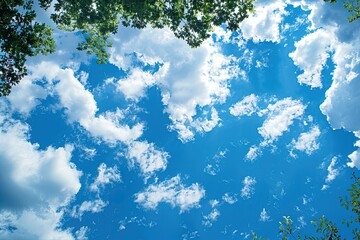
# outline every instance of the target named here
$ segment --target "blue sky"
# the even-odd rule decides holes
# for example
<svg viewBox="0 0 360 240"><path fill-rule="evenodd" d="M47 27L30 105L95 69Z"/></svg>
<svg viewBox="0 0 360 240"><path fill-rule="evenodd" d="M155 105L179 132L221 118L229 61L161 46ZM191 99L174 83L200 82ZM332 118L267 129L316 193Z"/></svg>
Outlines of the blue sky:
<svg viewBox="0 0 360 240"><path fill-rule="evenodd" d="M120 27L118 33L112 37L113 45L108 65L97 65L93 57L74 50L81 39L76 33L54 32L58 43L56 54L28 59L27 65L30 72L8 97L0 99L0 239L243 239L247 239L253 231L275 240L278 236L278 223L285 214L291 216L299 232L306 234L313 231L310 221L323 215L341 225L341 219L349 214L340 207L338 197L346 195L352 172L360 169L360 141L359 76L359 22L349 24L346 19L348 15L341 5L331 5L319 1L256 1L256 13L241 23L241 30L233 33L217 27L212 37L196 49L192 49L183 41L175 38L169 29L131 29ZM39 18L47 21L49 13L38 11ZM343 237L348 237L350 233L345 227Z"/></svg>

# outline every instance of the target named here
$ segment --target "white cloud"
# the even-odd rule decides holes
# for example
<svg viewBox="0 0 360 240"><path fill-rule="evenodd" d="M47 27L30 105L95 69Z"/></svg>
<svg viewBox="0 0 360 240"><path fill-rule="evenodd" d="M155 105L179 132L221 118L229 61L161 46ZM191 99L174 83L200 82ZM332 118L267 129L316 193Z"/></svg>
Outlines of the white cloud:
<svg viewBox="0 0 360 240"><path fill-rule="evenodd" d="M214 104L219 103L224 103L229 93L229 80L241 73L237 64L237 59L232 56L226 56L221 53L220 48L209 40L202 44L199 48L191 49L185 42L174 37L172 32L168 29L156 29L146 28L142 30L120 28L118 34L113 37L114 44L111 50L110 62L120 68L127 71L132 69L132 64L134 60L134 52L137 61L152 65L159 64L166 67L155 82L161 91L162 101L172 123L170 128L178 132L180 139L185 142L193 139L196 131L205 132L212 130L218 124L218 119L213 108ZM133 89L131 85L135 84L134 89L141 89L141 94L148 87L153 85L153 80L150 84L146 84L139 87L136 81L128 83L127 87ZM204 112L211 110L212 120L210 123ZM205 125L200 123L205 121Z"/></svg>
<svg viewBox="0 0 360 240"><path fill-rule="evenodd" d="M356 167L356 168L360 170L360 140L358 140L355 145L356 146L359 148L348 156L348 157L351 161L352 162L348 162L347 165L348 166L352 168Z"/></svg>
<svg viewBox="0 0 360 240"><path fill-rule="evenodd" d="M227 203L232 205L233 204L237 202L238 200L236 196L236 195L230 193L226 193L222 196L222 200Z"/></svg>
<svg viewBox="0 0 360 240"><path fill-rule="evenodd" d="M200 117L194 120L190 125L190 126L194 127L196 131L200 133L209 132L218 125L221 120L218 115L218 114L217 110L213 107L211 109L210 119L206 117ZM203 111L203 114L207 114L207 111Z"/></svg>
<svg viewBox="0 0 360 240"><path fill-rule="evenodd" d="M128 147L126 156L130 162L130 166L134 166L134 164L138 165L142 174L143 174L146 181L150 177L157 171L162 171L166 170L168 158L170 157L168 153L161 150L156 149L155 145L153 143L134 141Z"/></svg>
<svg viewBox="0 0 360 240"><path fill-rule="evenodd" d="M243 181L243 188L241 190L241 197L245 199L247 199L251 198L251 196L255 191L254 185L256 184L256 179L249 176L246 176Z"/></svg>
<svg viewBox="0 0 360 240"><path fill-rule="evenodd" d="M195 207L200 207L199 203L201 199L205 196L205 191L197 182L191 185L186 187L183 183L179 175L159 183L150 185L142 192L135 194L135 202L141 204L144 208L151 209L156 209L159 203L163 202L169 204L173 207L179 206L180 210L180 214L181 213Z"/></svg>
<svg viewBox="0 0 360 240"><path fill-rule="evenodd" d="M304 194L303 198L302 199L302 204L304 205L308 205L312 200L312 198Z"/></svg>
<svg viewBox="0 0 360 240"><path fill-rule="evenodd" d="M263 208L260 214L260 219L258 219L262 222L266 222L270 221L270 217L265 208Z"/></svg>
<svg viewBox="0 0 360 240"><path fill-rule="evenodd" d="M327 172L328 172L325 180L325 184L323 185L321 190L326 190L331 186L329 185L340 173L340 169L335 167L337 163L337 157L333 157L331 161L331 162L327 168Z"/></svg>
<svg viewBox="0 0 360 240"><path fill-rule="evenodd" d="M101 188L105 188L103 187L108 184L112 184L113 182L117 182L121 181L121 178L120 173L117 167L118 166L110 167L108 168L105 163L101 163L99 167L98 168L98 175L94 182L90 185L90 190L94 192L99 192Z"/></svg>
<svg viewBox="0 0 360 240"><path fill-rule="evenodd" d="M339 169L335 168L335 166L337 162L337 157L333 157L330 164L329 165L327 169L328 173L326 178L325 181L328 184L332 182L339 174Z"/></svg>
<svg viewBox="0 0 360 240"><path fill-rule="evenodd" d="M240 117L244 115L249 116L250 116L256 112L258 108L257 106L259 98L256 95L252 94L245 97L240 101L233 105L229 110L232 115Z"/></svg>
<svg viewBox="0 0 360 240"><path fill-rule="evenodd" d="M220 202L218 200L214 199L215 200L210 200L209 203L212 208L214 208L220 204Z"/></svg>
<svg viewBox="0 0 360 240"><path fill-rule="evenodd" d="M328 120L332 127L338 129L343 128L349 131L360 131L360 124L358 120L360 119L360 112L356 105L360 101L360 97L355 90L360 86L359 74L360 66L360 57L354 48L354 47L348 44L343 44L342 46L338 46L338 48L334 54L333 59L334 63L337 65L333 74L333 82L330 88L326 92L326 98L320 107L321 111L326 115ZM360 43L359 39L358 43Z"/></svg>
<svg viewBox="0 0 360 240"><path fill-rule="evenodd" d="M262 152L261 150L258 146L252 145L254 146L251 146L248 152L245 157L246 160L253 161L259 156L263 153Z"/></svg>
<svg viewBox="0 0 360 240"><path fill-rule="evenodd" d="M283 20L283 16L287 14L285 9L286 5L284 1L280 0L276 0L272 1L255 1L255 13L240 23L240 27L243 37L247 40L252 39L252 41L256 43L258 42L269 41L279 43L281 38L279 26Z"/></svg>
<svg viewBox="0 0 360 240"><path fill-rule="evenodd" d="M77 232L76 230L75 236L76 234L76 239L79 240L88 240L88 237L87 236L89 232L89 228L86 226L82 226Z"/></svg>
<svg viewBox="0 0 360 240"><path fill-rule="evenodd" d="M215 176L220 170L218 165L216 163L215 165L211 164L207 164L204 169L204 172L210 175Z"/></svg>
<svg viewBox="0 0 360 240"><path fill-rule="evenodd" d="M72 211L71 214L72 217L81 218L85 212L98 213L103 211L105 207L110 203L106 202L105 202L101 199L96 199L92 201L85 201L79 206L74 206Z"/></svg>
<svg viewBox="0 0 360 240"><path fill-rule="evenodd" d="M135 216L133 217L126 217L119 222L119 230L121 231L126 229L128 224L135 224L138 226L140 226L148 228L152 228L158 224L156 222L147 220L145 217L141 217Z"/></svg>
<svg viewBox="0 0 360 240"><path fill-rule="evenodd" d="M154 74L149 73L151 72L144 71L138 68L132 68L129 73L127 77L116 82L116 86L118 91L120 91L124 94L127 99L131 99L135 101L139 101L143 97L145 96L145 90L150 87L154 85L159 79L165 75L168 67L168 65L165 65L158 71Z"/></svg>
<svg viewBox="0 0 360 240"><path fill-rule="evenodd" d="M220 215L220 211L217 209L213 209L208 215L204 216L203 215L203 219L202 224L207 227L211 227L214 221L215 222L217 220Z"/></svg>
<svg viewBox="0 0 360 240"><path fill-rule="evenodd" d="M27 76L21 80L19 84L13 87L11 93L7 98L11 105L12 110L18 112L27 117L28 117L31 111L39 104L41 100L46 98L48 94L46 90L42 87L33 83L31 77Z"/></svg>
<svg viewBox="0 0 360 240"><path fill-rule="evenodd" d="M262 141L261 146L265 146L271 144L275 141L286 131L288 131L289 127L293 124L294 119L300 118L303 114L306 107L298 100L293 100L290 98L284 98L286 99L280 100L273 104L269 104L266 110L267 112L267 117L262 126L258 130L259 134L264 138L263 143Z"/></svg>
<svg viewBox="0 0 360 240"><path fill-rule="evenodd" d="M291 146L290 155L294 157L296 157L296 155L292 152L295 150L301 151L307 153L305 154L310 155L315 151L319 149L319 143L317 142L318 138L320 135L320 130L318 126L313 126L310 130L309 132L301 133L298 139L297 140L293 139L290 145Z"/></svg>
<svg viewBox="0 0 360 240"><path fill-rule="evenodd" d="M128 142L136 139L141 136L143 128L142 124L137 124L131 128L127 125L121 125L120 120L123 120L123 112L119 109L115 112L106 112L96 117L96 114L98 110L97 105L92 94L76 79L72 70L68 69L63 70L59 68L57 77L60 81L55 86L55 90L59 95L61 104L63 105L70 122L78 122L95 137L99 137L109 143L116 143L117 141Z"/></svg>
<svg viewBox="0 0 360 240"><path fill-rule="evenodd" d="M2 210L0 213L0 237L3 239L32 240L55 240L59 239L74 240L73 236L70 229L61 230L61 220L63 216L63 211L57 211L51 208L45 208L40 211L28 210L21 211L20 213L11 212Z"/></svg>
<svg viewBox="0 0 360 240"><path fill-rule="evenodd" d="M0 206L1 210L0 215L0 219L3 219L4 214L9 216L6 223L1 221L0 225L7 225L0 232L0 238L9 239L73 239L70 230L61 230L61 221L63 214L61 208L67 206L80 189L81 185L79 179L82 174L71 161L73 147L69 144L64 147L55 148L50 146L41 151L38 144L29 142L29 127L21 122L10 119L4 119L0 124L1 131L0 132L0 193L1 197ZM17 228L12 231L8 231L9 227Z"/></svg>
<svg viewBox="0 0 360 240"><path fill-rule="evenodd" d="M330 46L333 38L332 34L327 31L323 29L319 29L305 36L299 41L295 43L296 50L288 55L293 59L295 65L304 71L303 73L298 76L298 81L300 84L304 84L308 85L312 88L322 88L321 73L326 62L329 57L329 53L331 50Z"/></svg>
<svg viewBox="0 0 360 240"><path fill-rule="evenodd" d="M207 164L204 169L204 172L210 175L215 176L220 170L220 164L222 159L226 158L226 155L228 151L228 149L224 149L226 150L221 150L215 154L212 158L212 164Z"/></svg>
<svg viewBox="0 0 360 240"><path fill-rule="evenodd" d="M326 115L328 121L334 129L338 129L342 128L355 134L360 131L360 112L358 106L360 97L357 91L360 86L359 74L360 70L360 57L358 49L360 42L360 22L349 23L347 19L349 14L344 7L329 7L328 4L321 1L316 2L310 1L304 1L304 7L312 11L308 16L312 29L324 29L316 31L324 31L332 37L329 49L333 50L332 60L334 64L335 68L332 74L332 82L331 86L326 92L326 97L320 108L323 114ZM351 161L348 166L352 167L357 166L358 159L356 151L351 154ZM317 63L323 62L322 60Z"/></svg>
<svg viewBox="0 0 360 240"><path fill-rule="evenodd" d="M83 84L75 77L75 71L69 68L62 69L57 64L50 62L42 62L32 68L31 78L35 80L44 78L48 81L47 86L49 92L54 95L59 97L60 102L64 109L70 123L77 122L89 132L93 136L101 139L110 144L114 144L120 141L126 143L133 141L142 135L143 125L138 123L131 127L120 122L124 120L124 112L118 109L114 112L109 111L98 114L98 109L97 104L91 92L85 88ZM81 73L79 77L81 79Z"/></svg>

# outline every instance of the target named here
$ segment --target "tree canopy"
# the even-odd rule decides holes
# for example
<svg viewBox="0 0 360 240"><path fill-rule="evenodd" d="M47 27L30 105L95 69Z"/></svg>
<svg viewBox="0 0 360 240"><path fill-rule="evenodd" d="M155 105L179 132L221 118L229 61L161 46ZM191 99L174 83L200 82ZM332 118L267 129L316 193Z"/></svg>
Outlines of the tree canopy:
<svg viewBox="0 0 360 240"><path fill-rule="evenodd" d="M311 236L307 235L303 236L297 227L294 226L293 221L290 216L284 216L283 221L279 222L279 234L282 240L292 239L317 240L336 240L347 239L343 237L342 238L338 228L335 223L329 220L325 216L321 216L321 217L310 222L316 228L316 232ZM344 207L346 210L350 210L353 214L349 219L345 219L341 222L346 225L346 227L350 228L352 233L352 239L360 239L360 231L359 227L360 219L360 178L353 173L352 178L353 182L348 190L349 195L344 197L340 197L340 205ZM254 240L267 239L260 236L257 233L253 233L252 238Z"/></svg>
<svg viewBox="0 0 360 240"><path fill-rule="evenodd" d="M51 18L60 29L70 31L81 31L85 41L79 44L78 50L84 50L88 53L96 55L98 63L106 63L109 55L105 48L112 46L109 40L110 35L117 32L119 24L129 27L142 28L149 26L156 28L169 27L174 33L176 37L183 39L192 47L197 47L210 36L214 26L225 24L229 30L237 30L241 21L248 17L250 13L254 11L253 0L227 0L223 1L217 0L116 0L112 1L100 0L39 0L40 6L45 9L55 8ZM0 75L0 96L9 94L12 86L18 83L27 74L25 63L27 56L34 56L40 53L44 54L53 52L55 48L55 43L51 36L52 30L47 26L35 22L36 14L32 8L33 0L1 0L0 5L1 14L0 21L1 46Z"/></svg>
<svg viewBox="0 0 360 240"><path fill-rule="evenodd" d="M345 0L347 1L343 1L342 3L344 7L345 8L346 8L351 15L348 18L349 22L353 22L358 19L360 18L360 0ZM327 2L335 3L338 1L336 0L324 0Z"/></svg>
<svg viewBox="0 0 360 240"><path fill-rule="evenodd" d="M168 27L178 38L183 39L192 47L197 47L210 36L215 26L219 26L223 24L230 30L234 31L239 29L240 23L250 15L254 10L253 0L115 0L111 1L103 0L39 0L40 6L46 10L53 7L51 17L59 29L70 31L80 31L85 40L76 48L95 55L98 63L106 63L109 53L105 50L112 45L108 38L117 32L119 24L129 27L142 28L149 26L156 28ZM1 0L0 5L0 50L0 96L8 95L12 87L20 82L21 78L27 74L25 63L27 56L34 56L40 53L45 54L55 52L55 40L51 37L52 29L48 26L37 22L32 0ZM346 0L344 5L352 15L349 20L354 21L360 17L359 0ZM337 0L325 0L333 3Z"/></svg>
<svg viewBox="0 0 360 240"><path fill-rule="evenodd" d="M0 96L7 95L11 92L11 87L19 83L22 78L27 74L27 70L25 66L26 56L34 56L40 53L45 54L55 52L55 40L51 37L52 29L48 26L35 22L36 15L34 10L32 9L33 3L32 1L25 0L2 0L0 3L0 37L1 35L0 44Z"/></svg>
<svg viewBox="0 0 360 240"><path fill-rule="evenodd" d="M119 24L126 26L140 29L149 26L156 28L168 27L174 32L175 36L186 41L192 47L197 47L205 40L209 37L214 27L224 24L231 30L237 30L241 21L248 17L250 13L254 11L253 0L228 0L224 1L216 0L129 0L116 0L112 1L98 0L59 0L54 4L55 13L51 15L52 20L61 28L67 30L81 30L85 37L85 41L79 45L78 49L86 51L91 54L96 54L98 62L102 63L106 62L108 55L105 48L112 45L108 40L110 34L116 33ZM46 9L50 7L52 0L40 0L41 6Z"/></svg>

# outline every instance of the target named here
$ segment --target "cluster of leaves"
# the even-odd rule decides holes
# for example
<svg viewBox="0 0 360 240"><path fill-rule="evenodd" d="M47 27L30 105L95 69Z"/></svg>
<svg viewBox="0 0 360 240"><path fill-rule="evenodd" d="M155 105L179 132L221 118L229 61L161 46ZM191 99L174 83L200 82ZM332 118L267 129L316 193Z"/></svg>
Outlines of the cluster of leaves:
<svg viewBox="0 0 360 240"><path fill-rule="evenodd" d="M227 28L231 30L238 30L240 22L246 18L254 11L253 0L142 0L115 0L111 1L103 0L59 0L54 4L55 12L51 17L60 28L71 31L80 29L85 37L85 41L77 48L86 51L91 54L96 54L98 63L105 63L109 55L105 49L111 45L108 39L110 34L117 33L119 23L127 27L144 28L149 25L154 28L158 28L169 27L178 38L183 39L192 47L197 47L205 40L209 38L214 26L219 26L226 23ZM51 0L40 0L41 6L46 9L51 5Z"/></svg>
<svg viewBox="0 0 360 240"><path fill-rule="evenodd" d="M342 5L343 3L344 8L346 8L351 15L348 18L349 22L353 22L358 19L360 18L360 0L345 0L347 1L343 1ZM335 3L338 1L336 0L323 0L327 2Z"/></svg>
<svg viewBox="0 0 360 240"><path fill-rule="evenodd" d="M253 0L111 0L39 0L40 6L46 10L53 6L51 17L60 29L68 31L81 31L85 41L79 44L78 50L83 50L90 54L96 55L98 63L106 63L109 53L105 50L112 45L108 38L117 32L119 24L129 27L142 28L149 26L156 28L168 27L178 38L183 39L192 47L197 47L210 36L215 26L225 25L230 31L238 30L240 22L247 18L254 10ZM51 37L52 29L35 21L36 17L32 0L0 0L0 96L9 95L12 86L16 85L27 73L25 65L26 57L36 55L40 53L45 54L53 52L55 48L55 42ZM352 15L349 20L354 21L360 17L360 0L345 0L344 5ZM333 3L337 0L325 0Z"/></svg>
<svg viewBox="0 0 360 240"><path fill-rule="evenodd" d="M292 239L317 240L338 240L345 239L340 236L339 230L337 226L332 222L325 218L325 216L322 216L318 219L316 219L311 222L316 228L316 232L318 236L302 236L298 228L293 225L293 220L288 216L283 216L284 220L281 222L279 222L279 233L282 240ZM344 219L343 222L347 227L352 227L353 239L360 239L360 232L359 228L360 218L360 178L353 174L352 178L354 181L349 190L349 196L341 197L340 198L341 207L342 206L346 208L346 210L350 210L355 214L349 219ZM267 239L260 236L253 232L252 239L254 240L258 240Z"/></svg>
<svg viewBox="0 0 360 240"><path fill-rule="evenodd" d="M55 42L51 37L52 29L44 24L41 24L35 21L36 16L35 12L32 8L33 2L30 0L0 0L0 37L1 35L0 44L0 96L8 95L11 91L11 87L19 83L20 80L27 74L27 70L25 66L26 56L34 56L40 53L43 54L51 53L55 51Z"/></svg>
<svg viewBox="0 0 360 240"><path fill-rule="evenodd" d="M109 53L105 50L112 45L109 39L110 35L117 32L119 24L129 27L144 28L149 25L155 28L169 27L174 33L176 37L186 40L190 46L197 47L210 36L214 26L225 24L231 30L237 30L241 21L248 17L250 13L254 11L253 0L121 0L115 0L111 1L103 0L39 0L40 6L46 10L52 6L54 10L51 17L60 29L68 31L80 31L84 37L84 42L80 43L77 49L86 51L87 53L96 55L98 63L106 63ZM35 21L36 16L32 0L0 0L0 7L0 86L0 96L9 95L12 86L16 85L27 73L25 62L27 56L34 56L40 53L45 54L53 52L55 48L55 42L51 36L52 32L51 28Z"/></svg>

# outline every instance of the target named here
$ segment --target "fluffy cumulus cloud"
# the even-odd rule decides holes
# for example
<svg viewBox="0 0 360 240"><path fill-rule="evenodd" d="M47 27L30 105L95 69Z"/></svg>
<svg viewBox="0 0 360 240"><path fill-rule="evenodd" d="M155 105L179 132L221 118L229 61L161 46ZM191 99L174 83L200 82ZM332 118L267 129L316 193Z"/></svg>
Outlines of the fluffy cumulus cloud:
<svg viewBox="0 0 360 240"><path fill-rule="evenodd" d="M279 43L281 38L280 29L279 26L283 19L283 16L287 14L285 9L286 5L284 1L280 0L272 0L270 1L262 0L255 2L255 13L245 20L240 24L240 28L243 36L246 40L251 39L255 42L269 41Z"/></svg>
<svg viewBox="0 0 360 240"><path fill-rule="evenodd" d="M105 188L103 187L108 184L112 184L114 182L119 182L121 179L120 172L117 167L118 166L111 167L107 167L105 163L101 163L99 167L98 168L98 175L94 182L90 185L90 190L94 192L99 192L101 188Z"/></svg>
<svg viewBox="0 0 360 240"><path fill-rule="evenodd" d="M20 113L25 116L29 116L30 113L36 106L40 104L41 100L46 98L48 94L46 90L39 85L33 84L33 80L28 75L21 80L19 84L12 88L12 93L6 98L9 100L12 110Z"/></svg>
<svg viewBox="0 0 360 240"><path fill-rule="evenodd" d="M308 155L310 155L315 151L319 149L319 146L318 139L320 135L320 130L318 126L313 126L310 130L310 131L303 133L302 132L297 140L293 139L290 145L291 146L290 155L296 158L296 154L292 151L296 150L304 152Z"/></svg>
<svg viewBox="0 0 360 240"><path fill-rule="evenodd" d="M165 66L161 67L160 71L158 71L154 74L148 71L144 71L139 68L135 68L131 69L127 77L116 82L116 86L117 90L122 92L125 95L126 99L131 99L135 101L138 101L145 96L145 90L153 85L166 74L167 66L166 64Z"/></svg>
<svg viewBox="0 0 360 240"><path fill-rule="evenodd" d="M256 112L258 108L257 106L259 98L256 95L252 94L245 97L240 101L235 104L229 109L231 114L234 116L236 116L240 117L246 115L246 116L250 116Z"/></svg>
<svg viewBox="0 0 360 240"><path fill-rule="evenodd" d="M134 141L129 145L128 150L126 156L130 162L130 166L134 166L136 164L139 168L146 181L150 177L157 171L162 171L166 169L168 160L170 156L167 152L157 149L153 143Z"/></svg>
<svg viewBox="0 0 360 240"><path fill-rule="evenodd" d="M41 79L46 79L46 87L47 93L59 98L60 103L64 110L69 122L72 123L77 122L89 132L94 137L99 138L108 143L114 144L120 141L127 143L136 139L142 135L143 125L139 123L134 124L132 127L121 122L124 120L124 112L119 109L113 112L108 111L103 113L98 114L98 107L93 95L89 90L87 90L80 80L84 77L80 75L76 76L75 71L70 68L62 69L58 64L51 62L40 62L39 64L30 67L31 73L30 77L32 82L31 88L37 88L35 82ZM10 97L10 101L13 105L13 108L22 113L27 113L32 110L33 106L37 101L29 101L35 103L28 105L25 100L17 99L22 103L16 104ZM16 107L24 103L25 109ZM44 93L41 92L41 96L45 97Z"/></svg>
<svg viewBox="0 0 360 240"><path fill-rule="evenodd" d="M350 167L353 168L355 167L360 170L360 140L358 140L355 145L355 146L359 148L348 156L351 161L348 163L346 164Z"/></svg>
<svg viewBox="0 0 360 240"><path fill-rule="evenodd" d="M246 176L243 181L243 187L240 194L243 199L247 199L251 198L251 196L255 191L254 185L256 184L256 180L255 177Z"/></svg>
<svg viewBox="0 0 360 240"><path fill-rule="evenodd" d="M278 101L273 104L269 104L267 108L264 112L266 113L267 117L262 126L258 130L259 133L264 139L260 146L265 146L271 144L278 139L278 137L282 136L284 132L289 130L289 126L293 124L294 120L301 117L304 112L306 107L298 100L294 100L290 98L286 98Z"/></svg>
<svg viewBox="0 0 360 240"><path fill-rule="evenodd" d="M69 229L61 230L61 220L64 212L62 208L68 205L73 197L77 194L81 186L79 179L82 174L71 161L73 147L70 144L63 147L55 148L50 146L41 151L39 144L29 142L29 126L13 119L3 119L0 123L0 183L0 193L1 197L0 204L0 218L1 223L0 238L7 239L74 239Z"/></svg>
<svg viewBox="0 0 360 240"><path fill-rule="evenodd" d="M176 39L171 31L167 29L154 29L148 28L141 30L119 28L119 34L115 35L113 39L114 43L111 53L110 62L123 70L131 72L127 78L133 80L119 80L123 86L120 90L127 96L135 96L132 98L140 98L143 94L146 88L156 85L160 89L163 103L172 123L170 129L177 131L181 140L185 142L193 139L195 132L208 132L220 123L216 111L213 107L215 103L224 103L229 93L229 80L238 75L240 71L237 64L238 60L232 56L226 56L222 54L218 46L210 40L206 42L200 47L192 50L183 40ZM145 65L158 66L159 70L151 76L147 74L138 74L138 76L134 76L133 71L134 61L140 61ZM148 79L143 83L139 84L138 78ZM130 94L129 89L134 89L135 93ZM156 53L153 49L157 49Z"/></svg>
<svg viewBox="0 0 360 240"><path fill-rule="evenodd" d="M288 55L293 59L295 65L304 71L303 73L298 76L298 81L300 84L304 84L308 85L312 88L322 88L321 73L324 66L326 62L329 57L330 48L333 37L331 32L327 31L323 29L319 29L314 32L309 34L304 37L299 41L295 43L295 51Z"/></svg>
<svg viewBox="0 0 360 240"><path fill-rule="evenodd" d="M332 82L330 87L326 92L325 100L320 107L321 111L327 118L332 127L336 129L343 128L348 131L354 132L356 136L360 129L360 111L357 105L360 101L360 97L356 89L360 88L360 80L359 76L360 68L360 58L358 48L360 41L360 22L349 23L347 19L349 13L342 7L329 7L328 4L321 1L315 3L310 1L302 1L301 6L311 11L308 17L311 27L315 32L308 35L299 41L299 46L306 42L310 45L303 48L311 48L314 50L307 55L313 55L309 60L313 60L314 65L313 68L309 68L303 63L298 66L303 65L305 73L307 68L311 72L318 72L325 63L326 51L330 49L333 53L331 58L335 66L332 76ZM359 159L356 150L351 156L350 166L358 166ZM315 38L324 40L315 42ZM322 36L318 33L327 32ZM332 37L331 41L327 38Z"/></svg>
<svg viewBox="0 0 360 240"><path fill-rule="evenodd" d="M192 184L189 186L185 186L182 182L181 178L178 174L177 176L159 183L150 185L143 191L136 194L135 197L135 202L148 209L156 209L159 203L165 202L169 204L173 207L179 207L181 213L195 207L200 207L199 203L201 199L205 196L205 190L197 183Z"/></svg>
<svg viewBox="0 0 360 240"><path fill-rule="evenodd" d="M53 240L60 239L73 240L75 239L72 234L70 229L61 230L61 222L64 212L62 211L55 211L54 209L48 208L49 209L44 209L40 212L32 210L25 210L20 213L22 214L2 210L0 213L0 237L3 239L34 240Z"/></svg>

